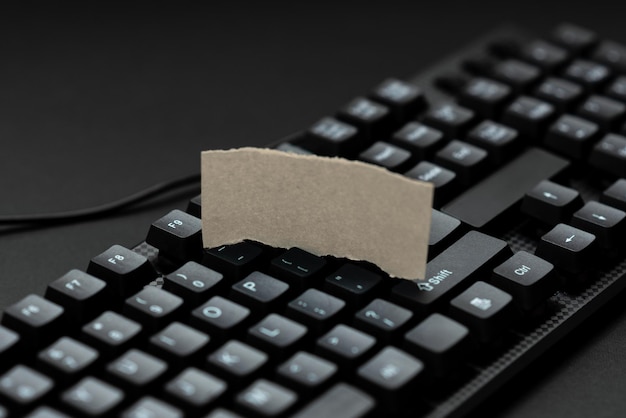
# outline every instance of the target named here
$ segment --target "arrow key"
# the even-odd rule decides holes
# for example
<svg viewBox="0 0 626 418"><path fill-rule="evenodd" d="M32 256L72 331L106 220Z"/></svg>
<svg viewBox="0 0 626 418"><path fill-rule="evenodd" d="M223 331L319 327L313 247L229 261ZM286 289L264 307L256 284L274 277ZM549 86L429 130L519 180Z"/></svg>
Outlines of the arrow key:
<svg viewBox="0 0 626 418"><path fill-rule="evenodd" d="M624 241L621 239L626 229L626 212L595 201L590 201L574 214L571 222L573 226L580 228L595 235L599 245L603 248L608 249L623 246Z"/></svg>
<svg viewBox="0 0 626 418"><path fill-rule="evenodd" d="M583 201L578 191L555 183L544 179L525 195L521 207L521 211L527 215L543 223L550 225L555 225L561 222L567 222L575 211L583 205Z"/></svg>
<svg viewBox="0 0 626 418"><path fill-rule="evenodd" d="M589 265L595 255L595 243L596 239L595 235L589 233L574 227L562 223L557 225L550 231L542 237L535 254L540 257L554 264L556 268L568 273L583 273L589 269Z"/></svg>

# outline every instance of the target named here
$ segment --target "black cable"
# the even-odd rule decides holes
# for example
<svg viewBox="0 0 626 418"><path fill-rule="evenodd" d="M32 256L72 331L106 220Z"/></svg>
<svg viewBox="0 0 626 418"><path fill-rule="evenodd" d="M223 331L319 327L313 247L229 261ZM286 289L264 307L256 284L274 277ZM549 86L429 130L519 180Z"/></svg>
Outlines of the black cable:
<svg viewBox="0 0 626 418"><path fill-rule="evenodd" d="M200 174L195 174L189 176L156 184L124 198L97 206L88 208L60 212L24 215L8 215L0 216L0 224L49 224L80 220L100 216L108 215L171 190L194 184L200 182Z"/></svg>

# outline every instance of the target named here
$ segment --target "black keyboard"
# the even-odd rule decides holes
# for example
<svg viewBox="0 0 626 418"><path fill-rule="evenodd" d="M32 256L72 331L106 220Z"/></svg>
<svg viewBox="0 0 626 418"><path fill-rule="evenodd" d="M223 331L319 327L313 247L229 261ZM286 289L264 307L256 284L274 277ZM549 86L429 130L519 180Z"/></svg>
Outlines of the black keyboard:
<svg viewBox="0 0 626 418"><path fill-rule="evenodd" d="M406 80L390 78L307 128L271 146L289 152L337 156L365 161L436 185L426 279L416 282L389 278L372 264L312 255L298 248L274 249L252 241L202 250L199 196L191 200L185 211L174 210L152 224L144 241L132 249L114 245L92 259L84 270L73 270L48 285L45 295L30 295L4 310L0 327L0 417L122 416L127 417L317 417L352 418L376 416L438 417L466 415L625 287L626 258L623 236L626 226L626 46L602 38L586 29L564 23L541 39L511 28L499 30L423 73Z"/></svg>

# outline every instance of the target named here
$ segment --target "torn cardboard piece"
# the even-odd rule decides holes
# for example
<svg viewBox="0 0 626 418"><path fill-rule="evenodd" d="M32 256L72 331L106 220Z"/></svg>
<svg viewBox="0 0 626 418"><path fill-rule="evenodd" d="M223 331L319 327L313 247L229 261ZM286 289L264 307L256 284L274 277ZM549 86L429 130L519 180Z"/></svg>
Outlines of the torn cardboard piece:
<svg viewBox="0 0 626 418"><path fill-rule="evenodd" d="M292 154L269 149L244 148L227 151L206 151L202 153L201 164L202 187L201 192L203 245L208 248L239 242L247 239L282 248L298 247L319 256L330 255L374 263L391 276L409 279L423 279L425 274L433 192L432 184L410 179L373 165L344 159Z"/></svg>

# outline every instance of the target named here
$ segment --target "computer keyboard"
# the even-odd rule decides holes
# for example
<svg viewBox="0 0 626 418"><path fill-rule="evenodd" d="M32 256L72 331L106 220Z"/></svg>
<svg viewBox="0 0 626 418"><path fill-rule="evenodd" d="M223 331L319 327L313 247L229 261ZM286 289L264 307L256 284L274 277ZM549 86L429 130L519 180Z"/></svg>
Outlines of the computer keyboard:
<svg viewBox="0 0 626 418"><path fill-rule="evenodd" d="M390 278L372 264L312 255L298 248L278 249L248 241L209 249L202 249L199 197L193 198L185 210L173 210L149 226L144 242L131 249L116 244L93 258L83 270L73 270L49 284L44 295L30 295L5 309L0 326L0 417L124 416L137 418L202 417L447 417L467 414L624 288L626 212L626 46L599 37L592 31L564 23L542 38L511 28L500 29L407 81L391 78L303 130L271 146L289 152L339 156L375 164L435 185L426 279L416 282Z"/></svg>

